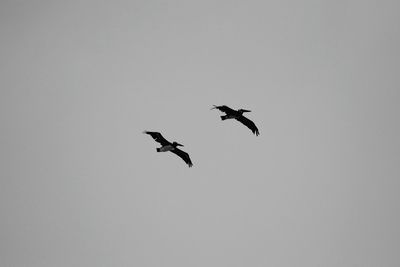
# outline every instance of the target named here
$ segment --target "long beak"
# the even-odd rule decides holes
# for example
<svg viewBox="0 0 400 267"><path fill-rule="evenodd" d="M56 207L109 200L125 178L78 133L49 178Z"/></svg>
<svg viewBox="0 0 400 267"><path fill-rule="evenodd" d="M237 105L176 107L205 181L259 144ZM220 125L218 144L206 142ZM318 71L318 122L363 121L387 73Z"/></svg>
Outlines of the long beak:
<svg viewBox="0 0 400 267"><path fill-rule="evenodd" d="M214 106L209 110L215 109L218 107L216 105L212 105Z"/></svg>
<svg viewBox="0 0 400 267"><path fill-rule="evenodd" d="M177 143L176 146L180 146L184 147L184 145Z"/></svg>
<svg viewBox="0 0 400 267"><path fill-rule="evenodd" d="M248 110L242 109L242 112L251 112L251 110Z"/></svg>

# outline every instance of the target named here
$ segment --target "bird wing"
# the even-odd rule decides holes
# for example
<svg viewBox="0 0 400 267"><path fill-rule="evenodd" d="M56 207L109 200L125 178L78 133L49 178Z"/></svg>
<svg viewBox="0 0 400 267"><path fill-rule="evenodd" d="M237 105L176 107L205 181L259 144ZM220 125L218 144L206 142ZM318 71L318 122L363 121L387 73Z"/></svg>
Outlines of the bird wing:
<svg viewBox="0 0 400 267"><path fill-rule="evenodd" d="M246 126L257 136L259 135L259 131L255 124L254 123L254 122L247 118L243 116L241 116L235 119L237 120Z"/></svg>
<svg viewBox="0 0 400 267"><path fill-rule="evenodd" d="M213 105L215 106L211 109L217 109L221 111L222 112L226 113L226 114L230 113L231 114L236 112L236 111L225 105L219 106Z"/></svg>
<svg viewBox="0 0 400 267"><path fill-rule="evenodd" d="M192 163L188 153L185 152L177 148L174 149L169 152L171 152L175 154L181 158L187 163L189 167L192 167L193 164Z"/></svg>
<svg viewBox="0 0 400 267"><path fill-rule="evenodd" d="M165 139L161 134L162 133L157 132L145 131L142 133L148 134L157 142L161 144L162 146L170 144L170 142Z"/></svg>

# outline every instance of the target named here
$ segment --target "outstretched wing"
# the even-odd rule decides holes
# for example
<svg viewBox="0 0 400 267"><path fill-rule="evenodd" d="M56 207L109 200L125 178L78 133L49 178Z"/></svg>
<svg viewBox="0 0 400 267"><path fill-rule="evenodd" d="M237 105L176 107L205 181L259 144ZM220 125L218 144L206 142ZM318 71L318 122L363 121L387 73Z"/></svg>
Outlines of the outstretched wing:
<svg viewBox="0 0 400 267"><path fill-rule="evenodd" d="M188 153L185 152L177 148L174 149L169 152L171 152L175 154L181 158L187 163L189 167L192 167L193 164L192 163Z"/></svg>
<svg viewBox="0 0 400 267"><path fill-rule="evenodd" d="M247 118L243 116L241 116L235 119L239 121L246 126L257 136L259 135L259 131L255 124L254 123L254 122Z"/></svg>
<svg viewBox="0 0 400 267"><path fill-rule="evenodd" d="M162 146L170 144L170 142L169 142L158 132L145 131L142 133L148 134L157 142L161 144Z"/></svg>
<svg viewBox="0 0 400 267"><path fill-rule="evenodd" d="M213 108L211 109L217 109L227 114L231 114L236 112L236 111L232 109L225 105L219 106L213 105Z"/></svg>

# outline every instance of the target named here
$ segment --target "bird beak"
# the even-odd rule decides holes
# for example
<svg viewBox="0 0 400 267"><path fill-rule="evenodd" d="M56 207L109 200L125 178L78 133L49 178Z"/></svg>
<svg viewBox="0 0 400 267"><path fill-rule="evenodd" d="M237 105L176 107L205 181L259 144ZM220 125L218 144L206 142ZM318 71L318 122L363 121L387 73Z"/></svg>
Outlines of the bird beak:
<svg viewBox="0 0 400 267"><path fill-rule="evenodd" d="M177 146L182 146L183 148L184 145L177 143Z"/></svg>
<svg viewBox="0 0 400 267"><path fill-rule="evenodd" d="M241 111L246 112L251 112L251 110L244 110L244 109Z"/></svg>
<svg viewBox="0 0 400 267"><path fill-rule="evenodd" d="M216 109L217 106L216 105L212 105L214 106L209 110Z"/></svg>

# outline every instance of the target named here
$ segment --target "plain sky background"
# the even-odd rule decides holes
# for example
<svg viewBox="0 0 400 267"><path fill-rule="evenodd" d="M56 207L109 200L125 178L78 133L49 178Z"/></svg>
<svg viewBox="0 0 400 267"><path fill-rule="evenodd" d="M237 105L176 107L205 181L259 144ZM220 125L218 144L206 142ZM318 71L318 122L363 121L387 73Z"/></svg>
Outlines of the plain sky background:
<svg viewBox="0 0 400 267"><path fill-rule="evenodd" d="M400 28L400 1L305 1L16 1L0 2L0 266L15 267L75 266L202 267L244 266L307 267L400 266ZM261 135L256 137L245 127L234 121L220 122L220 112L210 109L213 104L250 109L248 115L258 126ZM181 142L195 165L191 168L172 153L156 153L157 144L143 130L160 131L168 140Z"/></svg>

